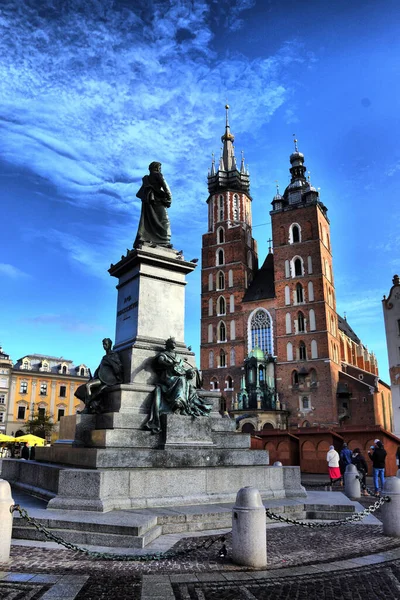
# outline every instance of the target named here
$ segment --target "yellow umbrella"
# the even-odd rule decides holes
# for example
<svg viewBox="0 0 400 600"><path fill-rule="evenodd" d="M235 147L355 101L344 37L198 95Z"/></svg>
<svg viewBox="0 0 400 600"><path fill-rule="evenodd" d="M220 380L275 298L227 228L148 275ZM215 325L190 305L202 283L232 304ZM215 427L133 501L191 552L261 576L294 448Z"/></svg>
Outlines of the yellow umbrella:
<svg viewBox="0 0 400 600"><path fill-rule="evenodd" d="M0 442L15 442L15 438L11 436L10 436L0 433Z"/></svg>
<svg viewBox="0 0 400 600"><path fill-rule="evenodd" d="M26 442L32 445L44 446L46 442L43 438L36 436L32 434L28 434L14 438L16 442Z"/></svg>

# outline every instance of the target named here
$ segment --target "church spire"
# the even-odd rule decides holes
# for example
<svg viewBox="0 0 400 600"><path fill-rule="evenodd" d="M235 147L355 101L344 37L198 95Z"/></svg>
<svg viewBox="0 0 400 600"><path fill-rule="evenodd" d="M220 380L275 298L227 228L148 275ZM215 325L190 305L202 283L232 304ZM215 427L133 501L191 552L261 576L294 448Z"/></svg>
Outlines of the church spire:
<svg viewBox="0 0 400 600"><path fill-rule="evenodd" d="M226 113L226 121L225 132L221 139L223 143L223 152L222 157L225 171L229 171L236 170L236 158L235 160L233 141L234 143L234 135L230 132L229 117L229 105L227 104L225 105Z"/></svg>
<svg viewBox="0 0 400 600"><path fill-rule="evenodd" d="M234 146L234 136L230 130L229 117L229 105L226 103L225 108L226 113L225 120L225 132L221 139L223 145L221 149L221 154L217 170L214 162L208 176L208 186L210 194L227 189L242 191L248 194L250 186L249 175L248 171L245 166L243 151L241 159L240 170L236 161Z"/></svg>

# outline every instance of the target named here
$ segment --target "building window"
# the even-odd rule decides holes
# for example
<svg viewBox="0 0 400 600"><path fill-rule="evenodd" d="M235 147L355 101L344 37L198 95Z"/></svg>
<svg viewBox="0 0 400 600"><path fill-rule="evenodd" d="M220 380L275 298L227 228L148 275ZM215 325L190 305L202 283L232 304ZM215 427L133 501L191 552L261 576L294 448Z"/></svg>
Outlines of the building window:
<svg viewBox="0 0 400 600"><path fill-rule="evenodd" d="M250 351L257 346L262 349L264 353L273 355L271 323L271 319L268 313L265 309L259 309L252 314L250 322L250 346L249 351Z"/></svg>
<svg viewBox="0 0 400 600"><path fill-rule="evenodd" d="M305 410L309 410L310 406L310 402L308 397L306 396L305 395L302 399L302 409Z"/></svg>
<svg viewBox="0 0 400 600"><path fill-rule="evenodd" d="M59 410L58 408L57 421L60 421L61 417L63 417L65 414L65 410L64 408L60 408Z"/></svg>
<svg viewBox="0 0 400 600"><path fill-rule="evenodd" d="M40 419L44 419L46 414L46 409L42 407L41 406L38 410L38 415Z"/></svg>
<svg viewBox="0 0 400 600"><path fill-rule="evenodd" d="M309 256L307 257L308 273L308 274L312 274L313 273L312 262L312 258L313 257Z"/></svg>
<svg viewBox="0 0 400 600"><path fill-rule="evenodd" d="M66 397L66 390L67 390L66 386L62 385L61 387L60 385L60 391L59 396L62 397Z"/></svg>
<svg viewBox="0 0 400 600"><path fill-rule="evenodd" d="M217 390L219 389L218 382L214 377L210 382L210 386L211 390Z"/></svg>
<svg viewBox="0 0 400 600"><path fill-rule="evenodd" d="M309 314L309 325L310 331L314 331L316 328L315 315L315 311L312 309L310 309Z"/></svg>
<svg viewBox="0 0 400 600"><path fill-rule="evenodd" d="M290 277L290 264L289 260L285 260L285 277L288 278Z"/></svg>
<svg viewBox="0 0 400 600"><path fill-rule="evenodd" d="M209 353L209 367L210 369L214 367L214 353L215 352L211 351Z"/></svg>
<svg viewBox="0 0 400 600"><path fill-rule="evenodd" d="M28 391L28 383L26 382L21 382L20 385L20 394L26 394Z"/></svg>
<svg viewBox="0 0 400 600"><path fill-rule="evenodd" d="M218 276L218 289L221 290L225 289L225 280L224 273L221 271L219 271Z"/></svg>
<svg viewBox="0 0 400 600"><path fill-rule="evenodd" d="M231 348L230 355L230 364L231 366L235 366L235 349L233 348Z"/></svg>
<svg viewBox="0 0 400 600"><path fill-rule="evenodd" d="M208 315L211 316L213 315L213 302L212 298L209 299L208 308Z"/></svg>
<svg viewBox="0 0 400 600"><path fill-rule="evenodd" d="M82 368L80 370L80 376L83 376L81 377L85 376L85 370L86 369Z"/></svg>
<svg viewBox="0 0 400 600"><path fill-rule="evenodd" d="M304 316L302 312L299 312L298 315L297 323L298 325L298 332L304 332L305 330L305 323Z"/></svg>
<svg viewBox="0 0 400 600"><path fill-rule="evenodd" d="M250 250L247 253L247 264L250 269L252 269L253 265L252 254Z"/></svg>
<svg viewBox="0 0 400 600"><path fill-rule="evenodd" d="M231 270L229 270L228 275L228 285L229 287L233 287L233 271Z"/></svg>
<svg viewBox="0 0 400 600"><path fill-rule="evenodd" d="M232 217L234 222L237 222L239 219L239 199L237 194L234 194L233 198L232 211Z"/></svg>
<svg viewBox="0 0 400 600"><path fill-rule="evenodd" d="M312 340L311 343L311 358L314 359L318 358L317 340ZM335 351L334 353L334 357L335 355Z"/></svg>
<svg viewBox="0 0 400 600"><path fill-rule="evenodd" d="M230 298L230 313L234 313L235 308L234 305L234 299L235 301L234 295L231 295Z"/></svg>
<svg viewBox="0 0 400 600"><path fill-rule="evenodd" d="M233 319L230 323L230 338L231 340L235 340L236 336L236 331L235 322Z"/></svg>
<svg viewBox="0 0 400 600"><path fill-rule="evenodd" d="M259 368L259 381L260 383L264 381L264 369L262 365Z"/></svg>
<svg viewBox="0 0 400 600"><path fill-rule="evenodd" d="M293 243L297 243L300 242L300 230L298 225L293 225L292 228L292 241Z"/></svg>
<svg viewBox="0 0 400 600"><path fill-rule="evenodd" d="M310 387L316 387L317 383L317 373L315 369L311 369L310 372Z"/></svg>
<svg viewBox="0 0 400 600"><path fill-rule="evenodd" d="M47 383L41 383L40 386L40 395L47 395Z"/></svg>
<svg viewBox="0 0 400 600"><path fill-rule="evenodd" d="M226 385L226 389L231 390L233 389L233 381L231 377L229 376L228 376L225 383Z"/></svg>
<svg viewBox="0 0 400 600"><path fill-rule="evenodd" d="M212 324L209 324L208 327L208 343L212 343L213 341L213 329Z"/></svg>
<svg viewBox="0 0 400 600"><path fill-rule="evenodd" d="M219 202L218 207L219 205L218 214L218 220L221 221L224 219L224 198L221 194L221 196L219 196Z"/></svg>
<svg viewBox="0 0 400 600"><path fill-rule="evenodd" d="M290 290L289 286L285 286L285 305L290 305Z"/></svg>
<svg viewBox="0 0 400 600"><path fill-rule="evenodd" d="M309 302L315 301L314 300L314 292L313 283L310 281L308 284L308 298Z"/></svg>
<svg viewBox="0 0 400 600"><path fill-rule="evenodd" d="M213 276L210 272L208 279L208 290L211 291L213 290Z"/></svg>
<svg viewBox="0 0 400 600"><path fill-rule="evenodd" d="M218 230L217 239L218 240L217 243L220 244L224 243L224 230L221 226Z"/></svg>
<svg viewBox="0 0 400 600"><path fill-rule="evenodd" d="M4 412L0 412L0 423L3 423L5 420L5 414Z"/></svg>
<svg viewBox="0 0 400 600"><path fill-rule="evenodd" d="M226 327L223 321L219 325L218 331L219 335L218 336L218 340L221 342L226 341Z"/></svg>
<svg viewBox="0 0 400 600"><path fill-rule="evenodd" d="M290 313L286 313L285 320L286 328L286 332L287 334L291 334L292 333L291 322L291 315Z"/></svg>
<svg viewBox="0 0 400 600"><path fill-rule="evenodd" d="M24 360L22 364L22 368L26 370L28 370L30 366L30 364L28 360Z"/></svg>
<svg viewBox="0 0 400 600"><path fill-rule="evenodd" d="M221 315L225 315L226 313L226 303L224 297L220 297L218 301L218 314Z"/></svg>
<svg viewBox="0 0 400 600"><path fill-rule="evenodd" d="M299 382L299 377L297 369L292 372L292 385L297 386L298 386Z"/></svg>
<svg viewBox="0 0 400 600"><path fill-rule="evenodd" d="M303 288L301 284L299 282L296 286L296 300L298 304L304 302L304 297Z"/></svg>
<svg viewBox="0 0 400 600"><path fill-rule="evenodd" d="M226 367L226 355L224 351L222 350L221 349L219 359L220 357L220 362L219 366L222 367Z"/></svg>
<svg viewBox="0 0 400 600"><path fill-rule="evenodd" d="M17 417L18 420L23 420L25 419L26 407L24 406L18 406L18 410Z"/></svg>
<svg viewBox="0 0 400 600"><path fill-rule="evenodd" d="M294 262L294 272L295 276L301 276L303 275L302 268L302 262L300 258L296 258Z"/></svg>
<svg viewBox="0 0 400 600"><path fill-rule="evenodd" d="M67 374L67 367L64 365L62 368L62 374Z"/></svg>
<svg viewBox="0 0 400 600"><path fill-rule="evenodd" d="M300 342L299 347L299 359L302 360L306 360L306 347L304 342Z"/></svg>
<svg viewBox="0 0 400 600"><path fill-rule="evenodd" d="M5 405L5 394L0 394L0 405Z"/></svg>
<svg viewBox="0 0 400 600"><path fill-rule="evenodd" d="M287 361L292 361L293 359L293 347L291 342L288 342L287 345Z"/></svg>

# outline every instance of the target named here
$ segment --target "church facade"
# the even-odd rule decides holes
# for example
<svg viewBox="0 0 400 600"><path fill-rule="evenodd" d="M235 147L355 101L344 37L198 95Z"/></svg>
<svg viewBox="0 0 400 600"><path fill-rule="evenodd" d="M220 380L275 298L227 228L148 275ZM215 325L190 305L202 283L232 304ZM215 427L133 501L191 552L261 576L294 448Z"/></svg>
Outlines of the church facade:
<svg viewBox="0 0 400 600"><path fill-rule="evenodd" d="M278 190L271 203L272 244L265 260L259 265L257 245L252 232L252 198L250 194L250 179L242 157L239 166L236 161L227 108L225 132L222 138L223 150L217 166L214 159L208 177L208 229L202 238L201 367L206 387L222 393L221 411L227 411L236 418L240 429L249 432L262 429L283 429L316 426L335 427L346 425L381 425L390 431L392 427L390 388L380 380L375 356L367 350L346 321L337 314L328 210L306 176L305 158L296 145L290 157L291 181L282 195Z"/></svg>

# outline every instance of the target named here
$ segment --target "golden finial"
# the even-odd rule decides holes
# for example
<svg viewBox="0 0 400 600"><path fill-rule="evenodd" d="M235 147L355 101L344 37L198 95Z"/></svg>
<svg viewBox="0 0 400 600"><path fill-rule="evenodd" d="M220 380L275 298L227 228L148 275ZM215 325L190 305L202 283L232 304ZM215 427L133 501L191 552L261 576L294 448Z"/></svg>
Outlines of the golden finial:
<svg viewBox="0 0 400 600"><path fill-rule="evenodd" d="M294 138L295 152L298 152L298 145L297 147L298 140L296 139L296 135L294 132L293 136Z"/></svg>

